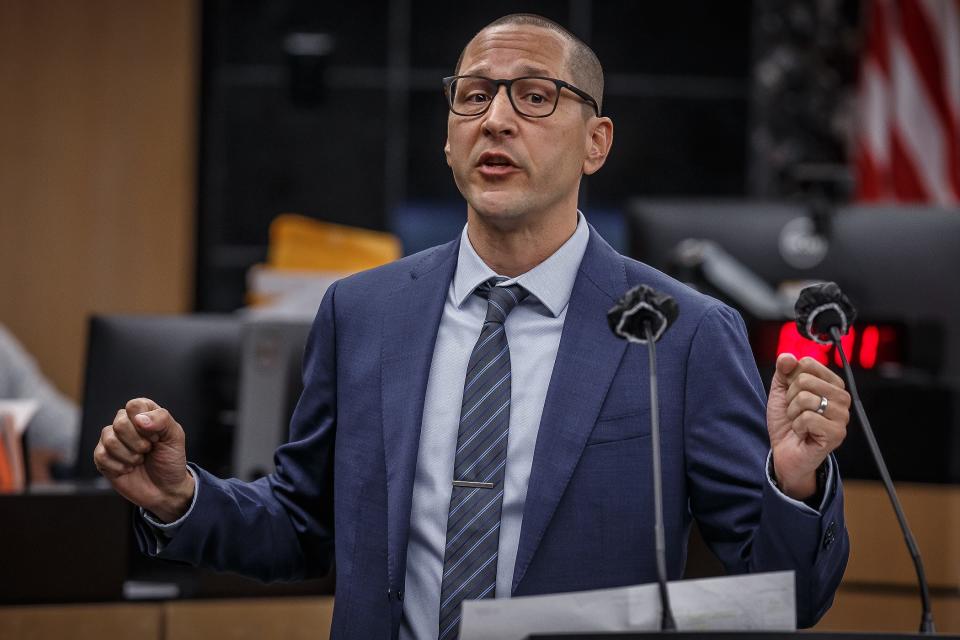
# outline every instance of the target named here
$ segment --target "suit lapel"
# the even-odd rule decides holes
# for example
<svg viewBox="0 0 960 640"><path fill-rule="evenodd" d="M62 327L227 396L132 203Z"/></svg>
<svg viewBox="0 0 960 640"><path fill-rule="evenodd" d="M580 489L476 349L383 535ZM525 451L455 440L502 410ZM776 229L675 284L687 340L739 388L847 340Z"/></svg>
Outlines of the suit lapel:
<svg viewBox="0 0 960 640"><path fill-rule="evenodd" d="M591 227L590 239L571 294L558 351L540 423L526 499L512 587L515 592L526 571L581 455L625 350L626 343L612 336L607 323L606 312L626 289L626 278L622 257L601 239Z"/></svg>
<svg viewBox="0 0 960 640"><path fill-rule="evenodd" d="M409 528L413 484L417 460L425 395L437 332L450 282L455 270L459 239L431 251L411 269L409 281L392 292L383 321L382 361L382 421L386 471L388 515L388 571L391 588L402 588Z"/></svg>

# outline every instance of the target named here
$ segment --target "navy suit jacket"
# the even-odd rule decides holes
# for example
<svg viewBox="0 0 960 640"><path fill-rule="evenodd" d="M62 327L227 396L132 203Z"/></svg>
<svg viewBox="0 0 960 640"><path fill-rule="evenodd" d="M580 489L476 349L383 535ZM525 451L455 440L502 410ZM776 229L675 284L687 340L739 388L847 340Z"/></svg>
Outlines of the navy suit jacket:
<svg viewBox="0 0 960 640"><path fill-rule="evenodd" d="M845 567L848 552L839 476L819 518L788 503L769 486L764 467L769 444L765 426L765 395L738 313L645 265L617 254L592 230L573 290L538 433L513 581L514 596L641 584L655 580L647 350L612 336L605 313L628 288L642 282L677 299L680 317L657 345L658 356L668 573L672 580L682 577L691 518L696 518L706 541L730 572L795 570L799 625L813 624L828 608ZM292 418L290 442L276 451L276 473L252 483L219 479L197 468L199 491L194 511L158 556L266 579L291 580L322 575L335 565L337 589L332 638L396 638L400 624L413 483L427 380L443 305L456 265L458 240L342 280L327 291L308 342L303 370L305 389ZM145 551L156 553L155 537L141 523L137 536Z"/></svg>

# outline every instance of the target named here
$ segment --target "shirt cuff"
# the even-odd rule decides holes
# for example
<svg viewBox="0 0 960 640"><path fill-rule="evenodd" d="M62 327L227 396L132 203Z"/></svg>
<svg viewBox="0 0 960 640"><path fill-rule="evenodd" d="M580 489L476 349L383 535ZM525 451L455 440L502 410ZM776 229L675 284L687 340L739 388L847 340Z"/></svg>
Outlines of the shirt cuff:
<svg viewBox="0 0 960 640"><path fill-rule="evenodd" d="M834 475L833 470L833 459L832 455L828 455L826 461L826 481L823 492L823 496L818 510L803 502L792 498L783 493L776 484L773 473L772 458L772 449L768 454L767 460L765 466L767 479L770 485L777 494L783 499L797 507L803 512L819 516L822 512L825 505L832 492Z"/></svg>
<svg viewBox="0 0 960 640"><path fill-rule="evenodd" d="M194 479L194 490L192 499L189 507L185 514L176 520L170 523L163 523L156 519L155 515L141 507L139 509L139 513L141 517L152 529L156 539L156 552L160 553L167 542L169 542L191 514L196 503L198 494L200 490L200 484L196 479L197 477L188 464L187 470Z"/></svg>

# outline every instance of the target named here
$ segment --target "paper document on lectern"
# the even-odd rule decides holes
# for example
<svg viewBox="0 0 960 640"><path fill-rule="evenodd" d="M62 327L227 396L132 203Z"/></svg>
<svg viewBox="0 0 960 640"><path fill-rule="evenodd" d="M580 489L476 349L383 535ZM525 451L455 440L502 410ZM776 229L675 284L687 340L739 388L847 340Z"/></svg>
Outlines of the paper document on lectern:
<svg viewBox="0 0 960 640"><path fill-rule="evenodd" d="M657 584L540 596L464 601L460 640L521 640L533 633L659 631L661 609ZM678 629L684 631L747 630L787 631L796 629L794 572L785 571L738 576L669 582L670 601Z"/></svg>

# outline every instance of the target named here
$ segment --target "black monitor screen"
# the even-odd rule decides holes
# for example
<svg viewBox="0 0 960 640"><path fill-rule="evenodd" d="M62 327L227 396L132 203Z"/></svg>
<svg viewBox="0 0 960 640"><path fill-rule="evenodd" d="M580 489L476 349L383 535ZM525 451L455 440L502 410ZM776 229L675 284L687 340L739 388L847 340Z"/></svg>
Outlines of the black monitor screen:
<svg viewBox="0 0 960 640"><path fill-rule="evenodd" d="M925 207L847 207L836 209L820 229L816 229L805 207L795 204L771 203L663 201L635 200L629 206L630 256L686 281L691 279L678 257L678 246L686 239L710 240L774 290L811 280L835 280L856 306L861 320L877 328L897 326L895 334L909 365L954 378L960 377L960 285L956 284L960 268L960 210ZM749 312L718 290L700 286L709 293L738 306L751 326L758 320L772 321L778 318L751 318Z"/></svg>
<svg viewBox="0 0 960 640"><path fill-rule="evenodd" d="M729 202L634 201L629 206L631 255L739 308L746 321L754 353L763 381L769 384L778 352L810 356L837 369L836 350L801 339L792 320L790 295L810 280L836 281L859 310L857 321L841 344L855 371L862 399L894 479L924 482L960 482L960 285L960 211L921 207L844 207L816 220L800 204ZM876 478L876 470L861 430L853 420L838 455L844 478ZM773 292L781 306L746 304Z"/></svg>
<svg viewBox="0 0 960 640"><path fill-rule="evenodd" d="M169 411L186 431L188 459L220 475L228 475L237 402L237 386L240 350L240 323L233 315L192 315L188 316L94 316L90 322L77 474L81 480L98 476L92 457L103 427L111 423L116 413L130 398L149 397Z"/></svg>

